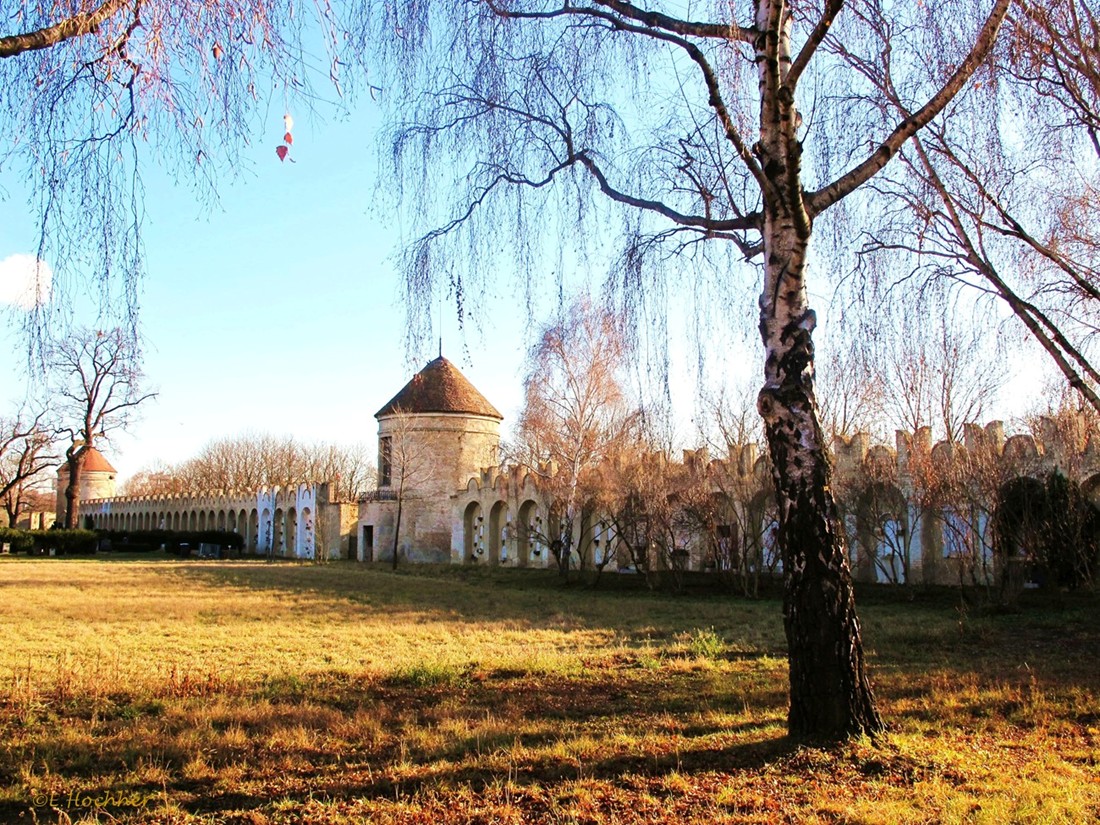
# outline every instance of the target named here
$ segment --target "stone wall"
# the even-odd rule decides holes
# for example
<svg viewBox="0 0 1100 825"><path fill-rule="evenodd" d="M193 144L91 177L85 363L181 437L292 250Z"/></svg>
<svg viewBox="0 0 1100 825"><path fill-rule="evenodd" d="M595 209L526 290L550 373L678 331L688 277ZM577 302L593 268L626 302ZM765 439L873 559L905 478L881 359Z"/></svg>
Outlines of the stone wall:
<svg viewBox="0 0 1100 825"><path fill-rule="evenodd" d="M331 484L303 484L264 488L254 491L226 491L177 496L126 496L87 500L80 503L81 520L90 519L95 528L120 531L151 530L199 531L212 530L235 532L242 536L245 552L303 559L347 557L356 508L355 504L331 500Z"/></svg>
<svg viewBox="0 0 1100 825"><path fill-rule="evenodd" d="M893 584L991 585L1002 575L993 546L992 527L1000 492L1015 479L1027 478L1041 481L1056 471L1079 484L1095 505L1100 506L1100 441L1062 421L1042 420L1039 426L1040 438L1022 434L1006 438L1002 422L966 426L962 443L932 443L930 430L896 434L894 448L874 443L866 433L833 444L835 494L848 539L853 574L858 580ZM537 476L522 468L483 468L452 496L450 560L454 563L475 563L506 566L547 566L553 558L533 537L551 534L552 504L540 488ZM685 461L708 461L715 479L714 494L726 500L727 524L716 524L723 537L699 536L689 550L688 567L697 570L721 564L715 550L724 540L738 543L743 553L753 552L768 574L783 573L774 534L776 518L767 463L751 445L733 449L727 458L711 462L703 453L685 452ZM574 527L574 547L588 541L588 559L595 558L594 541L601 537L604 549L609 536L598 512Z"/></svg>

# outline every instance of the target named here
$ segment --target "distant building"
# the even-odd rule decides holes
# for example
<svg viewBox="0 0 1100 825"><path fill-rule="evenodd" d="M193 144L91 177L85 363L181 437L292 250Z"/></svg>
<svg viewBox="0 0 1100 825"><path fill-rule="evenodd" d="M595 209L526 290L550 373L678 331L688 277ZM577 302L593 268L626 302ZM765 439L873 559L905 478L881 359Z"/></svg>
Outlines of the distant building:
<svg viewBox="0 0 1100 825"><path fill-rule="evenodd" d="M112 498L115 494L117 471L99 450L94 447L86 445L79 448L76 454L78 469L78 501L82 502L94 499ZM69 485L69 468L67 462L62 462L57 473L56 500L56 521L64 523L67 506L66 492Z"/></svg>
<svg viewBox="0 0 1100 825"><path fill-rule="evenodd" d="M399 503L402 509L398 555L412 561L447 562L452 559L453 494L483 468L497 465L502 416L451 362L442 356L430 362L376 413L379 440L377 489L360 499L358 522L360 560L392 559Z"/></svg>

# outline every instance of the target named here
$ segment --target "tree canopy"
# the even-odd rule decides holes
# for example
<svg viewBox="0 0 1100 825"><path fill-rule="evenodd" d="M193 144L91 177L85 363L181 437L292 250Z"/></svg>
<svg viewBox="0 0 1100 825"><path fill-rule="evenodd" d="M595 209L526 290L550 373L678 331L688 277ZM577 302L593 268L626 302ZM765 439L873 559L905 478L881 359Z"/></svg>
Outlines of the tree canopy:
<svg viewBox="0 0 1100 825"><path fill-rule="evenodd" d="M18 173L29 187L28 205L39 226L37 257L53 266L56 290L51 304L37 304L24 316L33 351L67 332L56 311L90 282L104 324L137 331L138 287L145 270L142 231L146 213L144 175L150 163L160 165L177 180L192 185L201 199L215 197L214 183L235 173L242 148L254 140L254 117L277 94L283 101L309 99L313 77L336 76L334 12L327 4L300 4L294 0L189 0L175 3L164 0L20 0L6 6L0 39L0 170Z"/></svg>

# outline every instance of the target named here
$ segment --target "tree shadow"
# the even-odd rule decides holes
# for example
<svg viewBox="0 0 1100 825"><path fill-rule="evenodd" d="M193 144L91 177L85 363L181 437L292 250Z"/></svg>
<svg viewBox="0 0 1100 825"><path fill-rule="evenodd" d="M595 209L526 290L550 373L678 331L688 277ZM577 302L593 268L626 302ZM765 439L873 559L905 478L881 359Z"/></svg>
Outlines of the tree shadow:
<svg viewBox="0 0 1100 825"><path fill-rule="evenodd" d="M675 616L683 611L685 598L638 589L597 593L560 586L553 570L508 570L494 576L490 570L471 575L460 568L452 575L450 566L432 574L385 571L342 562L313 565L288 563L232 562L194 562L153 569L162 574L219 587L231 587L263 592L293 594L297 600L304 596L359 606L415 611L428 621L507 622L526 627L611 630L640 638L639 623L658 621L661 614ZM735 603L753 614L756 626L767 623L776 639L781 639L781 614L778 603L745 600ZM704 599L701 603L726 608L730 603ZM677 627L691 626L689 621L678 621Z"/></svg>
<svg viewBox="0 0 1100 825"><path fill-rule="evenodd" d="M335 762L304 772L296 772L294 784L280 783L269 790L247 794L215 791L213 781L205 793L201 787L189 787L190 800L179 806L195 815L216 815L235 810L261 809L276 802L304 804L314 800L378 800L417 799L433 793L452 793L457 788L467 788L478 796L498 788L505 778L518 793L526 789L554 792L553 788L578 781L603 781L621 784L626 777L656 779L717 773L722 774L755 773L795 753L802 745L786 736L763 736L727 746L700 746L665 755L623 754L586 761L550 756L517 762L502 772L467 765L427 766L420 776L394 776L367 763L352 761ZM728 734L756 736L768 725L754 723L727 729Z"/></svg>

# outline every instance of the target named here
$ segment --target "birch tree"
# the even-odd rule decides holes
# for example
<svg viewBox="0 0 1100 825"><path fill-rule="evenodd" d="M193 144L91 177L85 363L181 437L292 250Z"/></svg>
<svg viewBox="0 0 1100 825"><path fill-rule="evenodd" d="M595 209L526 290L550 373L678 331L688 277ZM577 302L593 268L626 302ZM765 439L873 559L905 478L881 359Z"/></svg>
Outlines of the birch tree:
<svg viewBox="0 0 1100 825"><path fill-rule="evenodd" d="M414 290L446 289L466 297L481 285L485 257L465 269L442 256L451 237L481 253L507 237L515 255L539 263L538 240L552 214L561 238L593 232L601 199L626 210L623 252L616 279L631 294L667 295L677 265L703 281L707 245L731 249L730 267L714 277L716 301L727 300L756 277L764 367L758 401L772 460L786 579L784 612L790 664L790 733L828 738L879 731L883 728L867 675L845 544L831 492L827 445L819 423L814 383L815 313L810 304L807 263L815 224L877 176L914 136L934 122L987 64L1011 0L966 0L945 4L764 0L717 4L710 19L695 16L705 10L667 2L643 6L624 0L473 0L459 3L378 5L374 19L393 100L401 102L393 145L399 182L416 180L424 216L441 218L411 248L406 261ZM905 76L895 83L904 109L888 106L866 76L884 59ZM449 165L458 168L450 198L436 197L431 179ZM756 270L733 266L736 255L758 261ZM884 45L876 34L883 19L894 36ZM449 216L434 210L441 202L451 207Z"/></svg>

